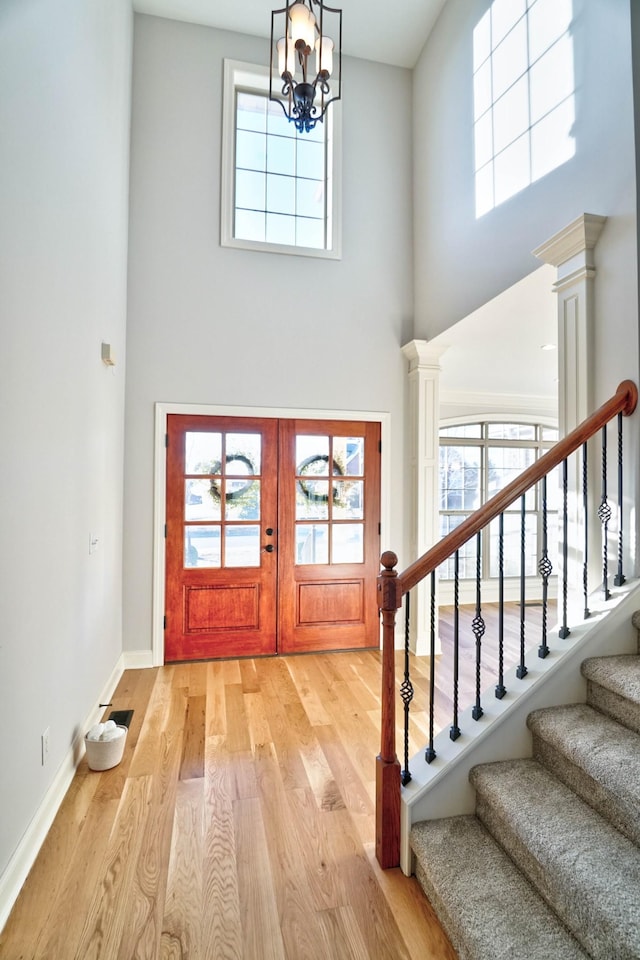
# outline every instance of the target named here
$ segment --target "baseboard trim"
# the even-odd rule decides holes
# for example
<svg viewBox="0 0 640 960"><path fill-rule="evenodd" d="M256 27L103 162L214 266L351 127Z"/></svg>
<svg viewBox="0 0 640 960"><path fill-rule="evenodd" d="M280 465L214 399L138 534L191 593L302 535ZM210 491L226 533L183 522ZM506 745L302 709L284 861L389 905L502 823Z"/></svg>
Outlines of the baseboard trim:
<svg viewBox="0 0 640 960"><path fill-rule="evenodd" d="M144 669L153 667L153 655L151 650L139 650L135 651L123 651L124 669Z"/></svg>
<svg viewBox="0 0 640 960"><path fill-rule="evenodd" d="M77 767L84 754L84 735L100 718L103 711L98 705L109 701L126 667L124 654L121 654L95 705L79 730L52 781L41 803L33 817L0 879L0 932L4 927L16 900L25 882L76 772Z"/></svg>

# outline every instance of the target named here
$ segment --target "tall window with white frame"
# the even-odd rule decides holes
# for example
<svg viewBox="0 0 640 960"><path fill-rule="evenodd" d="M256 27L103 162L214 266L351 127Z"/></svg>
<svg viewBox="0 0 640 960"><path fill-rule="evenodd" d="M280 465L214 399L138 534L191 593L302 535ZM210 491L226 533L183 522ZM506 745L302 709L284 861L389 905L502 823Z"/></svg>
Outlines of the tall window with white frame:
<svg viewBox="0 0 640 960"><path fill-rule="evenodd" d="M575 156L575 84L572 34L573 0L494 0L474 30L473 41L474 124L476 216L480 217Z"/></svg>
<svg viewBox="0 0 640 960"><path fill-rule="evenodd" d="M453 530L468 516L501 490L548 449L559 438L557 429L539 424L479 422L440 428L440 532L443 537ZM531 489L525 497L525 535L526 551L525 574L528 578L536 576L540 550L543 518L540 489ZM520 576L521 555L520 517L521 503L517 502L504 514L504 577L508 578ZM487 580L498 577L498 524L496 520L482 536L481 578ZM556 478L549 478L547 494L547 524L549 556L556 571L558 491ZM472 579L476 577L477 547L475 538L460 549L459 556L459 579ZM439 568L439 576L443 581L454 577L453 558Z"/></svg>
<svg viewBox="0 0 640 960"><path fill-rule="evenodd" d="M339 200L339 160L337 153L336 111L332 111L312 131L299 133L287 119L279 105L268 99L267 76L263 70L227 61L225 65L225 112L224 125L222 239L223 245L313 256L339 258L340 252L337 207Z"/></svg>

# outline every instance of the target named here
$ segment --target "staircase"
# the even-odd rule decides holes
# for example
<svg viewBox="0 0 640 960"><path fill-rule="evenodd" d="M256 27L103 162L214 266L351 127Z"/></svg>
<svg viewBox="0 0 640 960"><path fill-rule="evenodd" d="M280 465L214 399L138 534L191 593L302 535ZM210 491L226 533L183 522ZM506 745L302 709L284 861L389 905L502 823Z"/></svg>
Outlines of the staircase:
<svg viewBox="0 0 640 960"><path fill-rule="evenodd" d="M530 714L527 721L533 739L533 758L477 765L469 776L476 793L476 815L419 822L410 830L416 875L462 960L640 960L640 655L626 655L585 659L581 669L587 681L587 703L541 709ZM640 629L640 612L633 617L634 626Z"/></svg>

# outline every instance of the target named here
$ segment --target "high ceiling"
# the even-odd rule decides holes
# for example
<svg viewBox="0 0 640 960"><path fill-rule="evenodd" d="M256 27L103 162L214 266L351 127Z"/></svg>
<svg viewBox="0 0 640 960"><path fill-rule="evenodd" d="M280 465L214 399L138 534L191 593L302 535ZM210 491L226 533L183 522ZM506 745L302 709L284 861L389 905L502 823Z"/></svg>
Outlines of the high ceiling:
<svg viewBox="0 0 640 960"><path fill-rule="evenodd" d="M343 52L348 55L388 64L410 68L414 67L429 34L446 0L404 0L396 5L386 0L330 0L331 6L340 6L343 12ZM200 24L262 37L269 38L272 8L285 6L283 0L272 5L268 0L133 0L133 7L137 12Z"/></svg>

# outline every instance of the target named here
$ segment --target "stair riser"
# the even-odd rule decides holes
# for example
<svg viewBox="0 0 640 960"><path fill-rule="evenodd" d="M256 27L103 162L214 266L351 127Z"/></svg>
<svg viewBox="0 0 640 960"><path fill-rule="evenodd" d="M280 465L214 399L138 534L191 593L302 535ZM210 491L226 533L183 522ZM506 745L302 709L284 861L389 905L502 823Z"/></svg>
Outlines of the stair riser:
<svg viewBox="0 0 640 960"><path fill-rule="evenodd" d="M640 706L588 679L587 684L587 703L631 730L640 734Z"/></svg>
<svg viewBox="0 0 640 960"><path fill-rule="evenodd" d="M587 803L626 837L640 846L640 811L614 795L585 772L582 768L571 762L568 757L546 741L533 735L533 757L544 765L562 782Z"/></svg>

